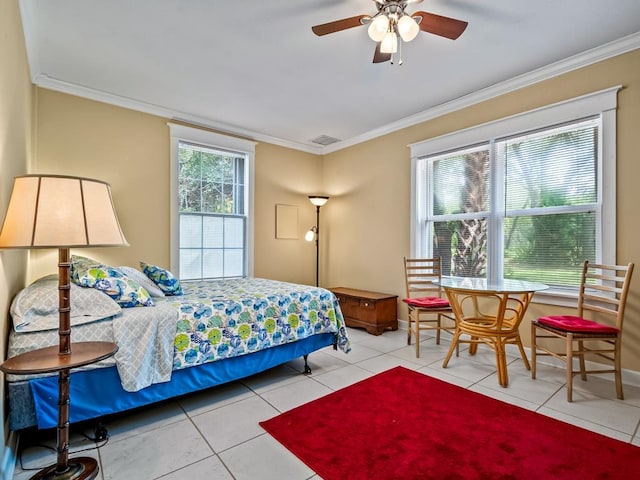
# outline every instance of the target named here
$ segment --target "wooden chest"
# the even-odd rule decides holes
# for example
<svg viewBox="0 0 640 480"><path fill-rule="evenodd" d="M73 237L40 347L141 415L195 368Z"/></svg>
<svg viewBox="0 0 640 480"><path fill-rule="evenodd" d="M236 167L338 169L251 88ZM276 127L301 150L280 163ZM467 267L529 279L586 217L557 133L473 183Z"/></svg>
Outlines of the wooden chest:
<svg viewBox="0 0 640 480"><path fill-rule="evenodd" d="M388 329L393 330L397 330L398 326L397 315L397 295L392 295L374 292L341 287L329 288L335 294L339 301L341 310L347 326L365 328L369 334L379 335Z"/></svg>

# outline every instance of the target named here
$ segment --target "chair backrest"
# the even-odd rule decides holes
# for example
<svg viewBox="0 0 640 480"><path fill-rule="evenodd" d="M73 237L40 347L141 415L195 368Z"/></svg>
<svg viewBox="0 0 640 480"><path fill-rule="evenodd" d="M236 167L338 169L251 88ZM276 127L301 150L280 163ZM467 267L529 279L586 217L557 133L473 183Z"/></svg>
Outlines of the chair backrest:
<svg viewBox="0 0 640 480"><path fill-rule="evenodd" d="M585 317L586 312L593 312L589 317L594 320L599 320L601 315L607 316L621 332L630 282L634 267L633 262L626 265L608 265L591 263L584 261L578 304L578 316Z"/></svg>
<svg viewBox="0 0 640 480"><path fill-rule="evenodd" d="M410 298L430 296L441 296L441 287L432 282L441 280L441 262L440 257L418 259L405 257L404 259L406 290L406 297Z"/></svg>

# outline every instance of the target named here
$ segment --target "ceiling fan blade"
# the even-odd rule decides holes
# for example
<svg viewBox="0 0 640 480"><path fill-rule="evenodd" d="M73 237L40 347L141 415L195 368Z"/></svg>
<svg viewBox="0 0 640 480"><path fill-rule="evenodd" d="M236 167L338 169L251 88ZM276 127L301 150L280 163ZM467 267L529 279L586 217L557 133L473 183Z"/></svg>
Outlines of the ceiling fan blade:
<svg viewBox="0 0 640 480"><path fill-rule="evenodd" d="M374 51L373 63L383 63L388 61L392 58L390 53L382 53L380 50L381 46L381 42L377 42L375 52Z"/></svg>
<svg viewBox="0 0 640 480"><path fill-rule="evenodd" d="M332 33L363 25L362 20L366 20L372 18L368 15L359 15L352 17L343 19L319 25L313 26L312 30L316 35L321 36Z"/></svg>
<svg viewBox="0 0 640 480"><path fill-rule="evenodd" d="M422 19L419 24L419 27L422 31L445 37L453 40L457 39L464 31L469 23L467 22L422 11L418 11L413 14L412 17L421 17Z"/></svg>

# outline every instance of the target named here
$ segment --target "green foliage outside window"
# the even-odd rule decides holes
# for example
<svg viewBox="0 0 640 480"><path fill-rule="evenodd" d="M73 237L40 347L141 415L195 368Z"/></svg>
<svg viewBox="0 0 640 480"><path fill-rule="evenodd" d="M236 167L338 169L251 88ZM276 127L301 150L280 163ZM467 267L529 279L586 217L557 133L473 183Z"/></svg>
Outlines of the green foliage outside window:
<svg viewBox="0 0 640 480"><path fill-rule="evenodd" d="M581 265L585 260L594 261L596 254L596 214L597 188L596 177L598 129L594 122L585 125L571 126L495 142L492 147L485 145L432 159L433 254L442 257L444 275L483 277L487 275L487 247L492 209L490 202L491 163L500 159L503 170L496 176L504 181L504 191L503 210L493 213L502 220L502 245L502 277L545 282L550 284L574 286L579 283Z"/></svg>
<svg viewBox="0 0 640 480"><path fill-rule="evenodd" d="M179 209L181 213L225 213L229 214L238 213L237 199L239 191L242 187L241 177L236 174L244 159L240 158L183 146L179 150Z"/></svg>

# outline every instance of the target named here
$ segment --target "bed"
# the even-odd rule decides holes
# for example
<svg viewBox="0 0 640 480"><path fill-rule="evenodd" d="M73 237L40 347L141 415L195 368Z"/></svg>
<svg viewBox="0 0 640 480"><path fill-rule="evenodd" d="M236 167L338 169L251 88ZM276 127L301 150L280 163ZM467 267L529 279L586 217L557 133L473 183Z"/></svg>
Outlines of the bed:
<svg viewBox="0 0 640 480"><path fill-rule="evenodd" d="M72 370L70 384L70 422L74 423L124 411L247 377L300 357L304 358L304 371L310 373L306 355L331 345L347 353L351 349L337 298L327 289L265 279L250 278L181 282L182 295L152 297L152 305L127 308L114 307L111 298L98 290L71 284L72 341L114 341L119 347L115 355L96 364ZM11 310L14 327L9 334L8 357L58 343L57 324L57 278L53 275L38 280L21 291L12 302ZM9 429L19 430L29 427L52 428L57 425L58 375L41 376L7 375Z"/></svg>

